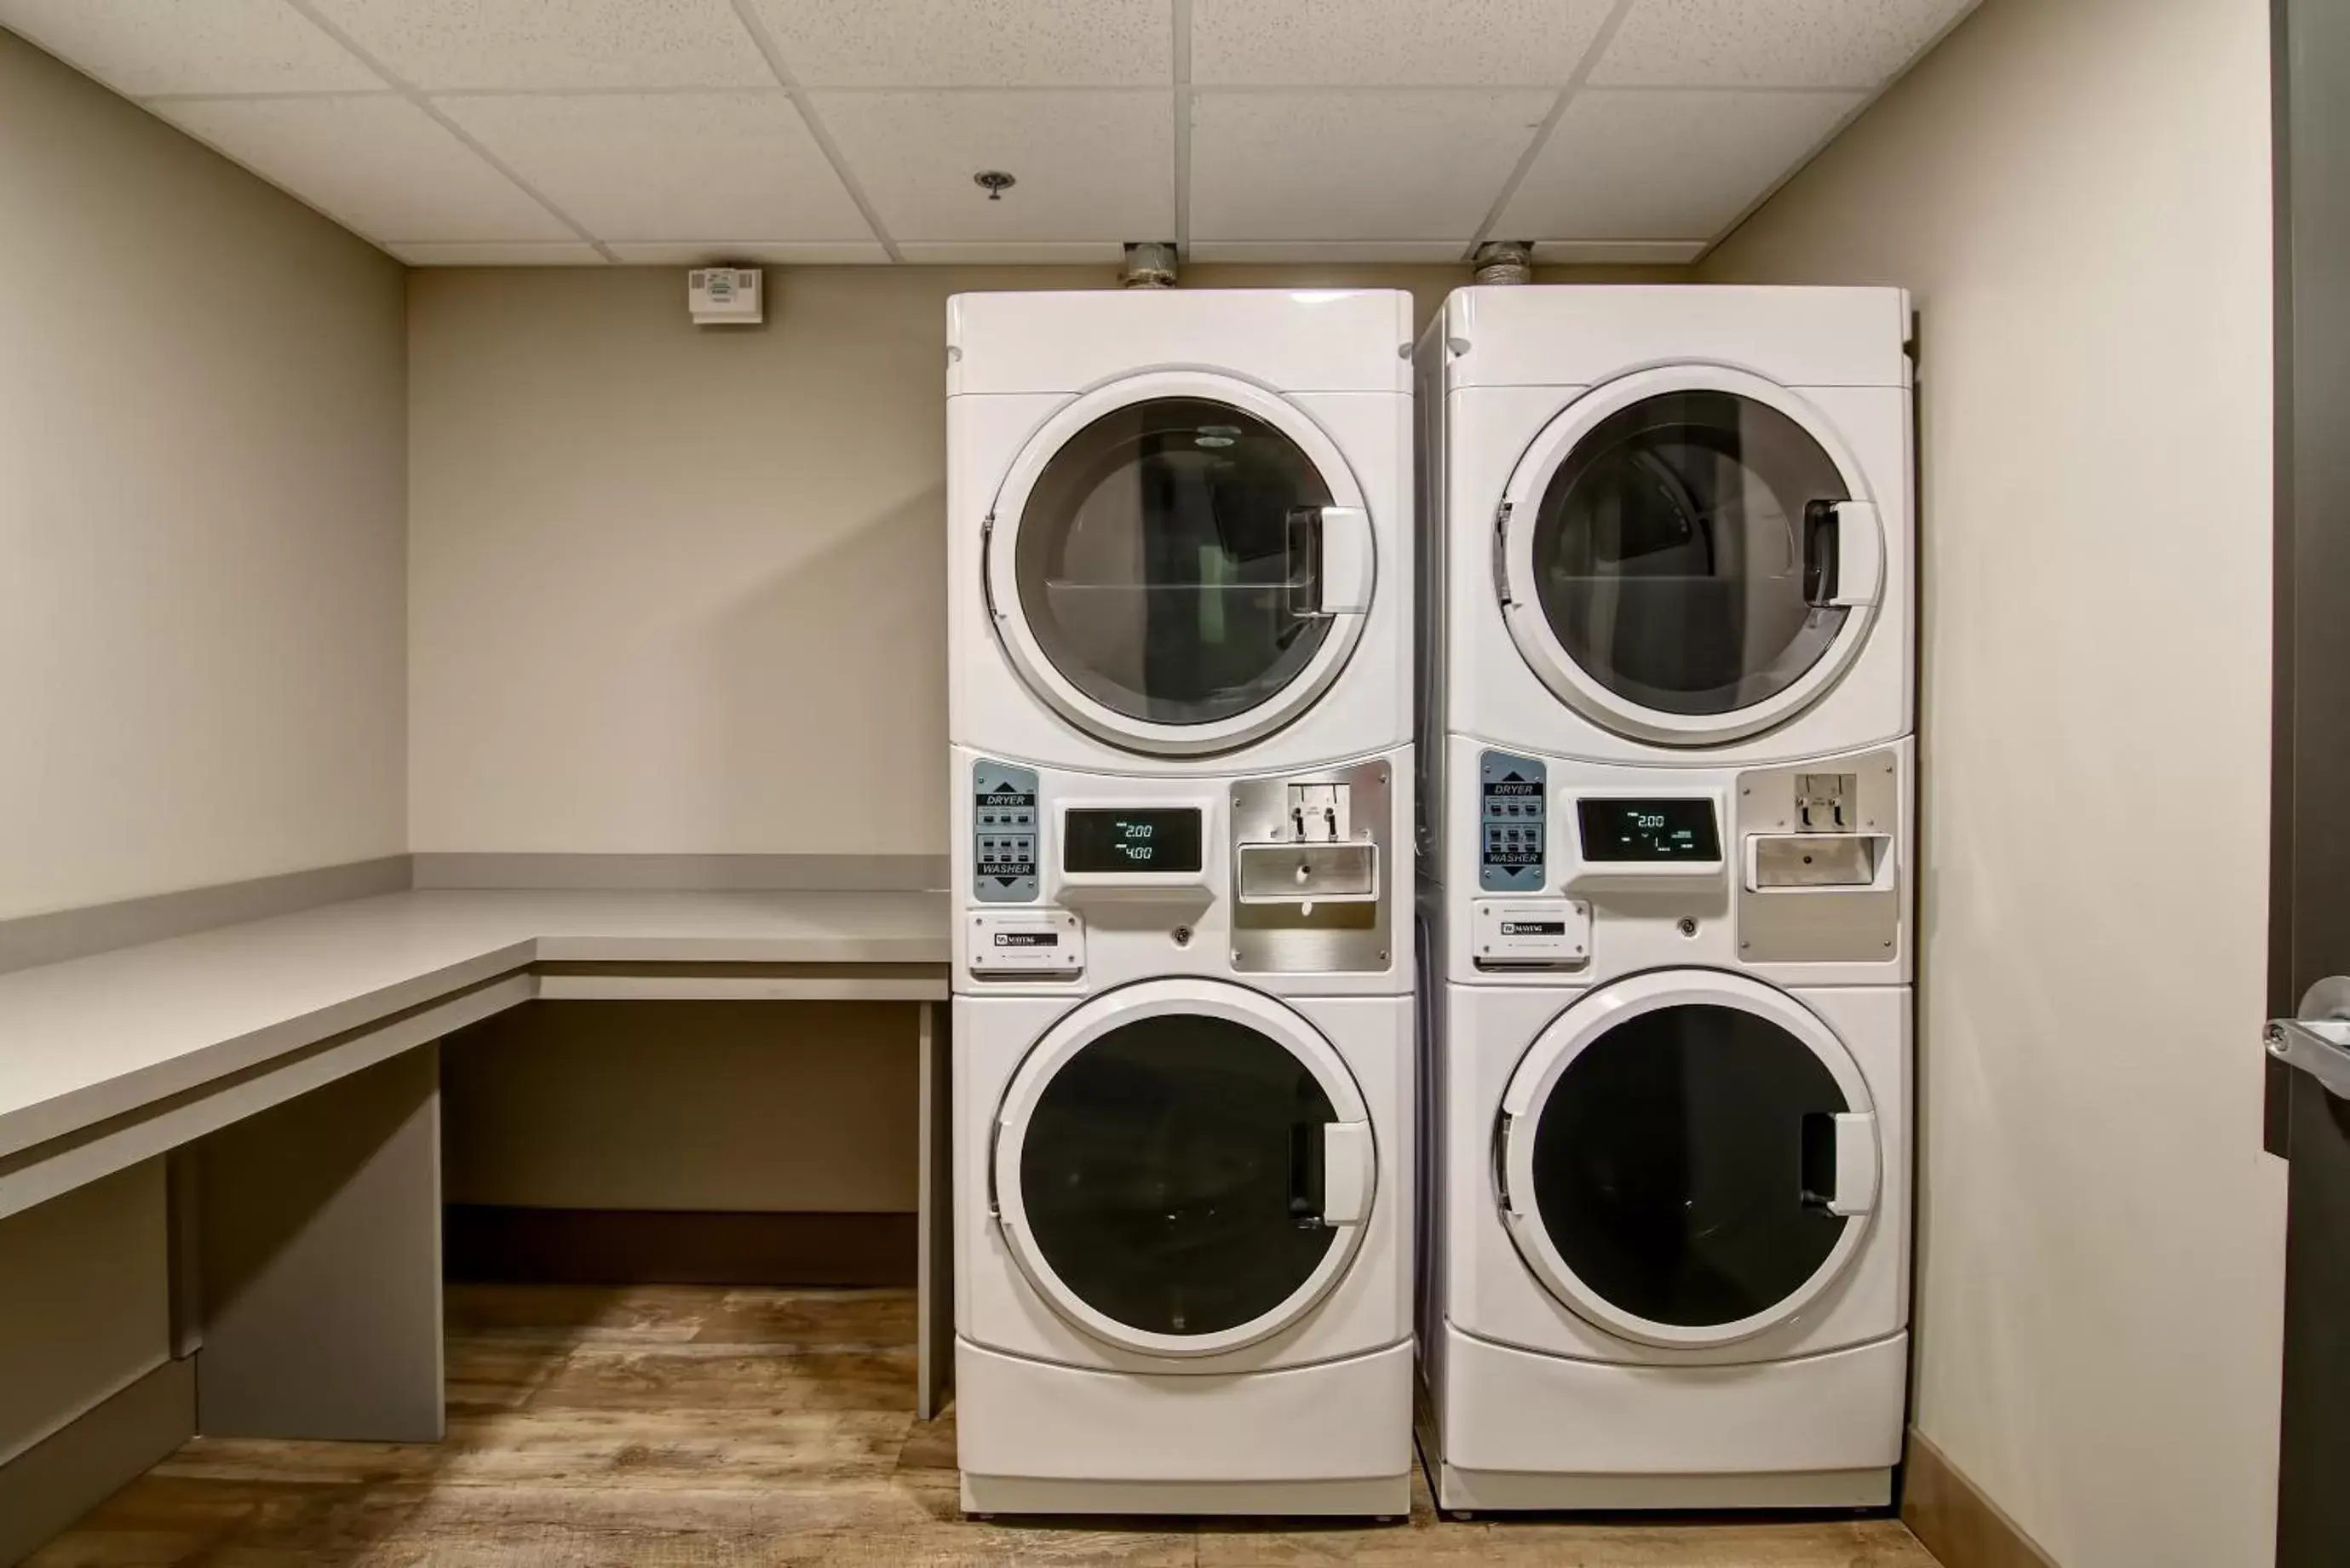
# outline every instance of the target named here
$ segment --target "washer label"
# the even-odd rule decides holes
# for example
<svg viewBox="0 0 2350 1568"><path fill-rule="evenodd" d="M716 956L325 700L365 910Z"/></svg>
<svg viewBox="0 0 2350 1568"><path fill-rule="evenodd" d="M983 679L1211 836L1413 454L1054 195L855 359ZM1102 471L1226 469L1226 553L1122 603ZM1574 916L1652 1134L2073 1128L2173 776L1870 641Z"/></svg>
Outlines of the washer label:
<svg viewBox="0 0 2350 1568"><path fill-rule="evenodd" d="M972 897L987 904L1035 902L1039 894L1039 779L1035 770L983 760L973 763L972 837L973 866Z"/></svg>
<svg viewBox="0 0 2350 1568"><path fill-rule="evenodd" d="M1489 750L1481 755L1480 888L1491 892L1539 892L1546 884L1545 849L1547 810L1545 765L1538 760Z"/></svg>

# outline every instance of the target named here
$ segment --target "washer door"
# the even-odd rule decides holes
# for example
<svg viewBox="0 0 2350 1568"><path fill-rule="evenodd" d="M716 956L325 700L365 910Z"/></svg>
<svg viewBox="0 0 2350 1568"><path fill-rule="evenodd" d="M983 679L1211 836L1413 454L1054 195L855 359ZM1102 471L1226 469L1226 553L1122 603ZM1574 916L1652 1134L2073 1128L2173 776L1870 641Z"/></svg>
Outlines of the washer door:
<svg viewBox="0 0 2350 1568"><path fill-rule="evenodd" d="M1773 382L1721 367L1681 366L1629 375L1587 392L1557 415L1523 455L1509 483L1497 528L1496 584L1512 637L1535 673L1563 700L1603 726L1634 739L1673 744L1717 744L1777 725L1817 700L1857 655L1882 590L1882 525L1857 469L1816 410Z"/></svg>
<svg viewBox="0 0 2350 1568"><path fill-rule="evenodd" d="M1358 640L1376 569L1364 498L1333 441L1297 408L1250 384L1204 372L1168 372L1134 377L1080 397L1040 429L1009 472L988 520L985 568L992 617L1003 645L1030 687L1070 721L1114 744L1142 753L1198 753L1233 747L1287 723L1330 683Z"/></svg>
<svg viewBox="0 0 2350 1568"><path fill-rule="evenodd" d="M1162 1355L1204 1355L1231 1350L1270 1336L1303 1318L1335 1283L1357 1251L1374 1199L1377 1159L1361 1093L1336 1051L1305 1020L1274 1000L1220 981L1169 980L1139 983L1093 1000L1068 1015L1033 1049L1014 1077L1000 1109L991 1165L998 1221L1020 1266L1039 1293L1069 1321L1108 1344Z"/></svg>
<svg viewBox="0 0 2350 1568"><path fill-rule="evenodd" d="M1689 970L1655 972L1612 984L1571 1006L1534 1043L1510 1083L1496 1135L1504 1224L1525 1262L1561 1303L1601 1328L1638 1342L1673 1346L1717 1345L1748 1337L1794 1319L1851 1263L1874 1209L1881 1168L1873 1105L1856 1064L1826 1025L1788 994L1739 976Z"/></svg>

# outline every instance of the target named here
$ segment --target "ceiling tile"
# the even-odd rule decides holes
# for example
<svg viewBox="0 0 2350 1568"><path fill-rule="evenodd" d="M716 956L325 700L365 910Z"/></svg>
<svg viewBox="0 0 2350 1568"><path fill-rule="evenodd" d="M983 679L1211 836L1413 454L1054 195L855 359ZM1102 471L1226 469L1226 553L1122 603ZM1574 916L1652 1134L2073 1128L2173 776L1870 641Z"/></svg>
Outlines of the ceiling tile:
<svg viewBox="0 0 2350 1568"><path fill-rule="evenodd" d="M1711 240L1810 152L1867 96L1854 92L1609 91L1586 88L1573 99L1495 226L1495 235L1539 240Z"/></svg>
<svg viewBox="0 0 2350 1568"><path fill-rule="evenodd" d="M1714 86L1874 88L1897 73L1973 6L1978 0L1783 0L1762 5L1750 0L1637 0L1589 76L1593 85Z"/></svg>
<svg viewBox="0 0 2350 1568"><path fill-rule="evenodd" d="M1486 0L1471 6L1455 0L1193 0L1191 80L1195 85L1565 85L1611 10L1613 0Z"/></svg>
<svg viewBox="0 0 2350 1568"><path fill-rule="evenodd" d="M280 0L207 0L203 4L103 4L97 0L0 0L0 24L126 95L242 93L382 89L386 85L373 70Z"/></svg>
<svg viewBox="0 0 2350 1568"><path fill-rule="evenodd" d="M409 83L430 91L773 86L774 77L729 0L307 0L319 15Z"/></svg>
<svg viewBox="0 0 2350 1568"><path fill-rule="evenodd" d="M466 96L437 100L437 106L570 217L600 239L702 241L712 235L750 234L770 239L871 239L869 230L797 110L779 88L763 92L634 94L541 97Z"/></svg>
<svg viewBox="0 0 2350 1568"><path fill-rule="evenodd" d="M813 94L813 106L889 235L899 241L1011 242L1118 241L1171 237L1173 231L1173 95L1165 91L951 91L835 92ZM1013 172L1019 183L993 202L972 181L975 171L993 169Z"/></svg>
<svg viewBox="0 0 2350 1568"><path fill-rule="evenodd" d="M1705 241L1561 241L1536 243L1533 251L1536 265L1682 265L1696 261L1709 247Z"/></svg>
<svg viewBox="0 0 2350 1568"><path fill-rule="evenodd" d="M1276 264L1461 264L1467 248L1464 239L1428 241L1357 241L1297 240L1258 242L1232 241L1194 241L1187 248L1185 260L1197 263Z"/></svg>
<svg viewBox="0 0 2350 1568"><path fill-rule="evenodd" d="M692 266L724 265L787 265L877 264L889 262L888 251L877 241L786 242L708 242L617 243L607 245L619 262L627 265Z"/></svg>
<svg viewBox="0 0 2350 1568"><path fill-rule="evenodd" d="M752 0L753 8L793 76L805 87L1035 86L1078 87L1170 85L1172 72L1171 0L966 0L945 5L935 0Z"/></svg>
<svg viewBox="0 0 2350 1568"><path fill-rule="evenodd" d="M172 100L154 106L156 112L360 234L381 242L576 239L561 222L416 105L394 95L284 99Z"/></svg>
<svg viewBox="0 0 2350 1568"><path fill-rule="evenodd" d="M606 265L606 258L588 244L574 242L405 243L386 247L399 259L413 266L570 265Z"/></svg>
<svg viewBox="0 0 2350 1568"><path fill-rule="evenodd" d="M898 249L908 263L930 265L1117 265L1123 261L1123 244L1116 241L1080 242L948 242L901 244Z"/></svg>
<svg viewBox="0 0 2350 1568"><path fill-rule="evenodd" d="M1196 97L1191 147L1191 237L1199 240L1468 240L1478 227L1555 98L1545 90L1419 90L1201 92Z"/></svg>

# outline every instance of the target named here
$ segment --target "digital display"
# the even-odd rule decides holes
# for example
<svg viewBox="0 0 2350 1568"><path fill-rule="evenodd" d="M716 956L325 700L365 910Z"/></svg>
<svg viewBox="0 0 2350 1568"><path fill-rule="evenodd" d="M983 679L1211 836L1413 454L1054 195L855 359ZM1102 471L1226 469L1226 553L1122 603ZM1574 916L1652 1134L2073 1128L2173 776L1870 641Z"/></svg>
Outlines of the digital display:
<svg viewBox="0 0 2350 1568"><path fill-rule="evenodd" d="M1130 810L1071 808L1063 815L1063 871L1072 873L1196 873L1202 868L1202 814L1198 808L1142 808Z"/></svg>
<svg viewBox="0 0 2350 1568"><path fill-rule="evenodd" d="M1623 799L1586 799L1575 802L1583 859L1591 863L1620 862L1714 861L1721 858L1713 801L1705 798Z"/></svg>

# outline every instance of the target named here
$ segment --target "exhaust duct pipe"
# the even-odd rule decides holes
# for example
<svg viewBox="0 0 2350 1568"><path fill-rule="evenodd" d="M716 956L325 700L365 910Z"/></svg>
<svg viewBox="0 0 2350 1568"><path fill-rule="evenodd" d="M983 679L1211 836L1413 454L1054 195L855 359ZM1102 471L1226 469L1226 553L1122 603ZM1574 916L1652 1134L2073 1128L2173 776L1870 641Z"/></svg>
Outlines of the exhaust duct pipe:
<svg viewBox="0 0 2350 1568"><path fill-rule="evenodd" d="M1166 242L1126 243L1119 278L1122 288L1173 288L1178 283L1178 261L1175 244Z"/></svg>
<svg viewBox="0 0 2350 1568"><path fill-rule="evenodd" d="M1533 261L1531 241L1494 241L1480 244L1472 254L1475 284L1482 286L1513 286L1530 284Z"/></svg>

